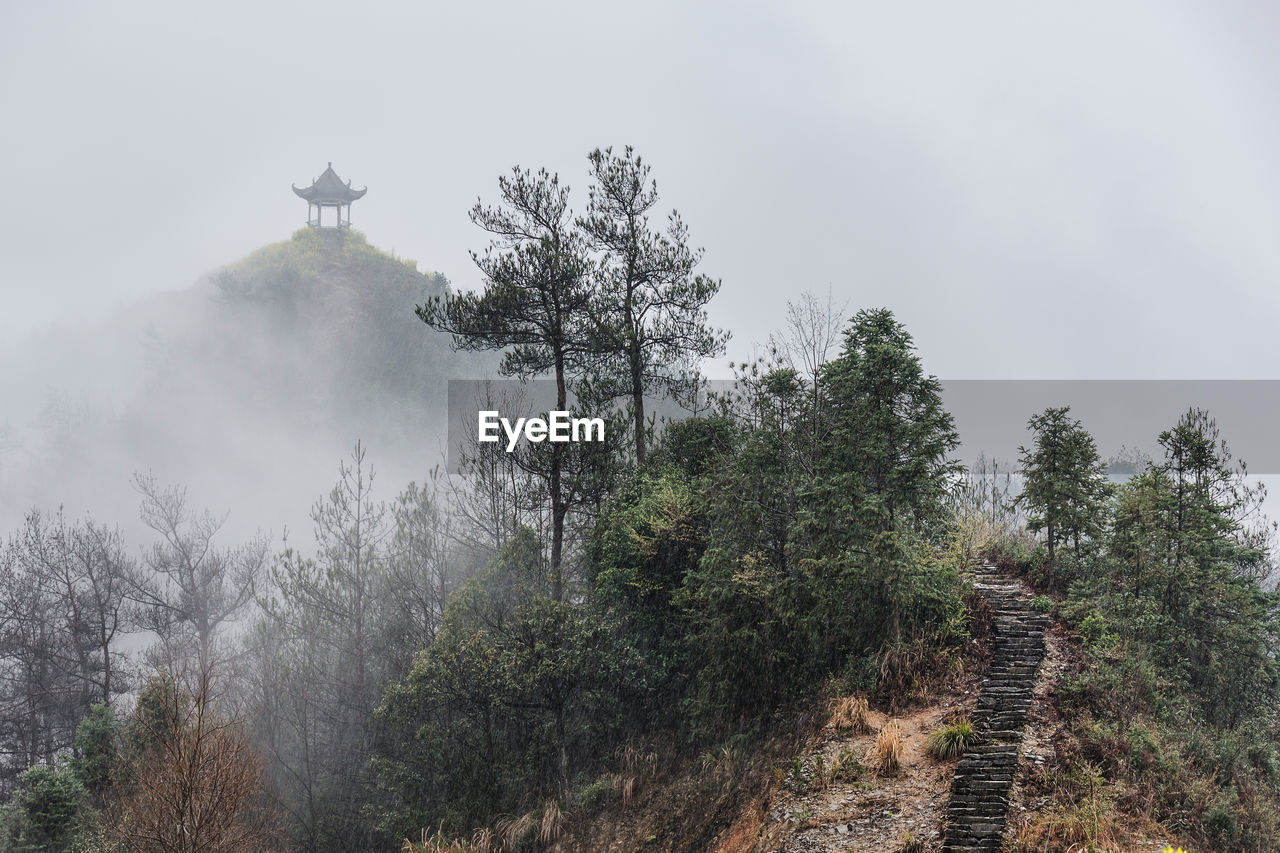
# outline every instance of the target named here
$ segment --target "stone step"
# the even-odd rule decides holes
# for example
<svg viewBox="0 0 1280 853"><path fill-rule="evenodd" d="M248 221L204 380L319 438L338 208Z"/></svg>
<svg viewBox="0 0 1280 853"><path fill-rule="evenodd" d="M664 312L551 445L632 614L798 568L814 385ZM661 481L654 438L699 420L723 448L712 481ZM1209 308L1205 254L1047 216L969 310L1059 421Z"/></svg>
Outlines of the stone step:
<svg viewBox="0 0 1280 853"><path fill-rule="evenodd" d="M1019 749L1045 649L1045 635L1053 619L1031 609L1032 595L1021 582L1003 575L996 567L986 563L975 571L974 588L985 598L994 612L992 657L982 683L971 719L980 739L958 761L953 778L942 849L946 853L987 853L1000 850L1008 806L1008 798L1019 759Z"/></svg>

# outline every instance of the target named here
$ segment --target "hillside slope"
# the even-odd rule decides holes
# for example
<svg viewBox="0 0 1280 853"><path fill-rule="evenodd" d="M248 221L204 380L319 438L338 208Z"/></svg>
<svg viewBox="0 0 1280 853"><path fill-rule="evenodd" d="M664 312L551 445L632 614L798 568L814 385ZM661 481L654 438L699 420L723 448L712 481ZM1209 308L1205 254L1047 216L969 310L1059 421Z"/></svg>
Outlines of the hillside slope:
<svg viewBox="0 0 1280 853"><path fill-rule="evenodd" d="M1176 835L1135 815L1117 824L1113 816L1091 828L1063 811L1054 793L1054 774L1064 773L1077 747L1071 728L1071 712L1059 704L1065 682L1081 673L1080 637L1060 618L1043 635L1044 658L1020 697L1017 726L989 708L991 691L1004 691L1010 672L1009 654L1019 655L1026 638L1021 622L1003 639L1000 621L1008 620L1014 598L1029 608L1034 592L1025 580L988 569L978 586L987 588L988 608L979 608L970 648L949 682L934 684L903 708L871 707L863 714L849 698L836 698L796 709L775 725L773 738L749 751L722 749L684 760L668 754L648 773L618 780L627 792L591 818L574 822L569 835L550 849L567 853L644 850L728 853L835 853L839 851L921 851L948 849L1031 851L1104 850L1116 853L1155 853L1180 842ZM987 839L963 846L970 833L958 831L971 809L966 800L974 778L963 770L1002 742L1019 744L1016 762L1002 773L1013 784L998 797L1008 808ZM984 715L1003 730L989 733L976 721L980 739L961 757L939 758L929 755L928 736L956 720L980 720ZM898 731L900 753L897 769L876 768L878 734L887 728ZM1181 840L1183 849L1207 850Z"/></svg>
<svg viewBox="0 0 1280 853"><path fill-rule="evenodd" d="M129 484L134 472L152 471L164 481L188 485L203 505L237 508L231 524L307 530L305 510L326 488L336 464L358 439L368 447L388 486L399 486L442 461L447 378L480 373L481 361L453 354L448 336L429 329L412 314L415 305L448 289L447 279L372 247L360 232L347 232L340 241L304 228L287 240L267 245L183 290L160 294L104 319L96 328L55 328L24 344L0 379L7 405L0 428L0 518L11 530L29 508L58 506L128 523L138 499Z"/></svg>

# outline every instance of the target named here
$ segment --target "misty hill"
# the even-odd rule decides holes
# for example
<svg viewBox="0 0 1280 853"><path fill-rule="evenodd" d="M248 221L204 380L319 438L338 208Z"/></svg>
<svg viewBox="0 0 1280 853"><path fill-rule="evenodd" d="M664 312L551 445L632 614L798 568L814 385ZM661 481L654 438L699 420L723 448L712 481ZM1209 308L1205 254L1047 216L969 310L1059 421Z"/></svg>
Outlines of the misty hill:
<svg viewBox="0 0 1280 853"><path fill-rule="evenodd" d="M441 274L419 272L414 262L401 260L371 246L359 232L325 234L303 228L288 241L269 245L209 277L205 285L220 327L206 341L212 348L198 355L243 369L245 386L263 396L260 403L289 402L294 408L281 414L301 419L300 427L335 423L375 444L421 443L425 429L443 426L444 414L439 407L450 371L461 366L450 349L448 337L429 330L413 316L413 305L447 290L448 282ZM256 345L259 349L239 350L239 343Z"/></svg>
<svg viewBox="0 0 1280 853"><path fill-rule="evenodd" d="M440 462L448 377L479 374L481 361L451 352L448 336L430 330L413 316L414 305L449 288L445 278L373 247L361 233L330 234L301 229L287 240L265 246L181 290L160 295L123 309L94 328L56 328L29 340L0 361L0 388L7 403L0 415L0 518L10 531L31 507L58 507L125 524L136 514L137 497L129 485L134 472L153 471L164 481L188 485L196 502L234 511L234 528L299 526L311 501L329 487L338 462L358 439L367 445L388 493Z"/></svg>

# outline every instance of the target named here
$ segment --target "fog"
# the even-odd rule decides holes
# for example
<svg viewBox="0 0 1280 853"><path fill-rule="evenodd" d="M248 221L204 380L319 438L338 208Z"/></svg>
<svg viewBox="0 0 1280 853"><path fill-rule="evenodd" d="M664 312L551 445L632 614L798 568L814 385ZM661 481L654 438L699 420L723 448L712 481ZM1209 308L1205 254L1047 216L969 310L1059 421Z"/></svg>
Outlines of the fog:
<svg viewBox="0 0 1280 853"><path fill-rule="evenodd" d="M743 298L722 300L713 319L736 331L739 348L766 337L788 292L828 284L858 304L890 304L953 376L994 378L1013 368L956 344L985 329L1018 351L1019 376L1173 376L1270 375L1260 335L1274 313L1277 227L1275 61L1269 48L1275 13L1255 5L1156 3L1050 11L1012 3L833 9L827 4L651 5L644 13L605 4L381 5L373 12L333 3L270 9L231 2L195 15L162 4L33 6L12 12L3 51L7 203L1 212L7 331L24 331L177 287L300 224L302 204L287 191L334 161L340 173L372 188L354 217L372 240L468 286L478 283L465 252L477 242L465 210L511 163L545 164L582 186L586 152L596 145L632 143L654 163L666 199L683 211L714 270ZM1246 358L1160 342L1205 321L1237 327ZM1052 305L1054 332L1032 331Z"/></svg>
<svg viewBox="0 0 1280 853"><path fill-rule="evenodd" d="M1211 465L1192 513L1155 477L1115 513L1085 439L1061 425L1076 477L1072 569L1055 578L1053 526L1045 571L1018 521L1016 462L1032 411L1072 403L1117 478L1135 472L1187 405L1206 405L1255 473L1280 475L1273 425L1280 408L1275 329L1280 312L1279 9L1261 4L1141 0L1129 4L671 2L186 4L10 3L0 42L0 849L25 831L23 796L60 772L76 775L83 822L40 814L62 834L187 832L187 824L140 800L158 743L220 744L242 786L223 818L262 821L253 849L275 849L275 818L293 850L402 849L429 835L545 841L605 802L663 788L695 812L703 840L728 807L810 825L746 787L688 788L667 773L699 755L696 779L770 785L749 744L826 690L866 713L877 683L891 716L928 693L935 677L965 682L941 721L957 725L987 643L960 626L974 557L994 553L1071 596L1055 615L1082 622L1070 662L1132 629L1121 672L1148 675L1171 660L1177 680L1134 691L1163 732L1113 706L1119 726L1080 703L1060 732L1149 732L1192 802L1138 790L1156 776L1118 770L1123 798L1097 787L1089 748L1055 737L1065 759L1041 768L1091 788L1043 811L1154 802L1247 835L1280 798L1258 755L1274 755L1274 611L1259 593L1276 585L1275 529L1256 525L1254 494ZM497 353L456 353L445 327L543 368L549 328L570 328L568 389L634 403L681 388L691 361L723 392L738 370L754 378L700 410L733 397L736 419L695 422L665 445L637 430L616 445L486 450L469 444L479 408L533 401L528 383L496 397ZM468 214L516 166L557 172L581 214L590 182L612 189L584 223L559 212L557 190L532 178L513 215L535 222L525 233L496 213ZM350 206L351 229L310 229L298 194L329 165L366 194ZM675 207L690 231L650 242L624 195L642 184L632 145L658 182L656 225ZM433 296L475 290L514 267L530 299L413 311ZM153 721L189 706L227 736L211 741ZM956 513L951 427L949 408L974 471ZM837 372L818 369L853 313L861 313ZM908 328L930 380L918 377L894 320ZM964 530L943 552L932 537L938 518ZM793 372L746 368L771 347ZM874 773L853 756L857 808ZM637 406L637 419L676 408L671 395ZM601 263L598 278L566 277L564 263ZM616 157L590 177L588 152L611 146ZM769 790L804 780L798 754ZM1192 418L1187 457L1213 429ZM1245 776L1199 759L1231 752ZM437 472L461 445L473 464ZM1211 726L1187 716L1199 695ZM673 833L679 809L654 810Z"/></svg>
<svg viewBox="0 0 1280 853"><path fill-rule="evenodd" d="M11 10L0 43L6 202L0 206L0 317L6 524L25 506L59 504L122 521L137 508L128 477L141 468L192 487L196 500L274 528L304 511L363 428L335 421L300 428L278 412L228 413L229 400L190 393L179 406L154 393L155 340L184 341L206 322L207 300L190 290L209 273L289 234L303 222L304 206L288 185L304 185L328 163L370 193L353 207L353 222L375 244L469 289L481 283L467 252L483 243L465 212L513 163L557 169L578 191L586 187L586 153L595 146L633 144L654 166L664 204L679 207L724 289L710 309L712 322L735 333L725 360L745 358L769 338L787 300L803 289L831 290L838 304L891 307L914 333L927 367L944 378L1267 378L1274 376L1280 217L1277 147L1275 11L1255 4L1147 3L1051 10L1010 3L832 7L828 4L557 4L383 4L370 11L332 2L269 8L234 2L193 12L162 3L30 5ZM66 417L118 422L111 442L90 447L91 463L41 468L59 405ZM403 482L438 456L439 439L422 431L432 453L370 447ZM235 424L198 439L201 423ZM724 359L708 371L726 377Z"/></svg>

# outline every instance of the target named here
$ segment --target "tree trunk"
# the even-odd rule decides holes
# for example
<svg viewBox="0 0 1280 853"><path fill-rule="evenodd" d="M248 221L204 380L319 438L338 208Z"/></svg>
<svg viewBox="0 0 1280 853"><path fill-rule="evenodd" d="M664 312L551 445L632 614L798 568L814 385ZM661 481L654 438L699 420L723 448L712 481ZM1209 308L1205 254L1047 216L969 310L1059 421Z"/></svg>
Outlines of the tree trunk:
<svg viewBox="0 0 1280 853"><path fill-rule="evenodd" d="M563 583L562 564L564 527L567 508L562 495L561 471L563 443L558 442L553 444L550 477L552 508L551 582L553 600L560 602L563 598ZM557 410L566 411L567 399L563 355L557 354L555 368L557 391Z"/></svg>
<svg viewBox="0 0 1280 853"><path fill-rule="evenodd" d="M639 341L633 341L630 353L635 440L635 448L637 469L644 465L646 454L644 394Z"/></svg>

